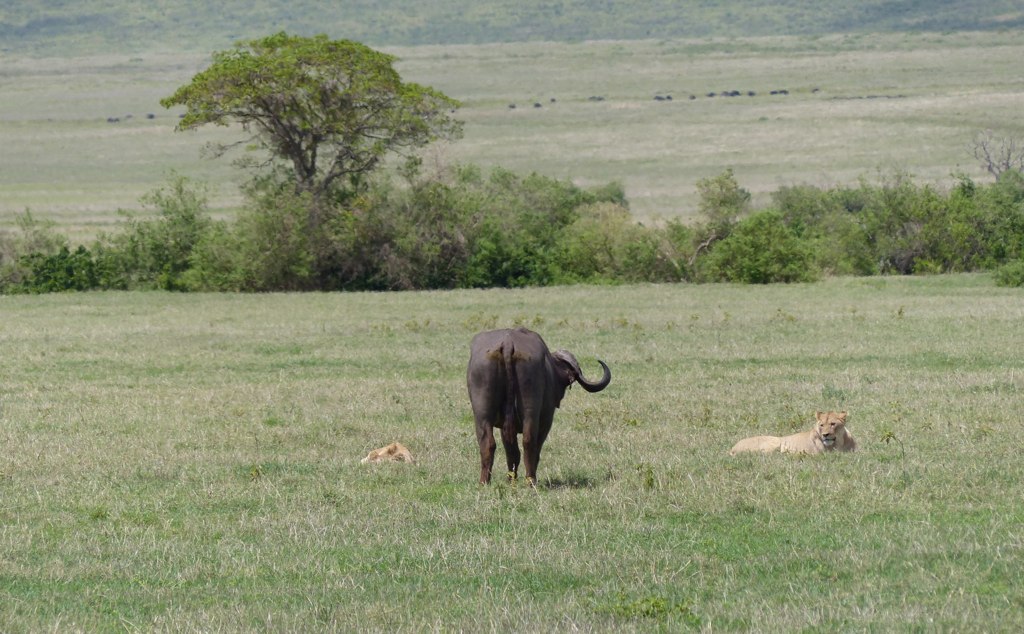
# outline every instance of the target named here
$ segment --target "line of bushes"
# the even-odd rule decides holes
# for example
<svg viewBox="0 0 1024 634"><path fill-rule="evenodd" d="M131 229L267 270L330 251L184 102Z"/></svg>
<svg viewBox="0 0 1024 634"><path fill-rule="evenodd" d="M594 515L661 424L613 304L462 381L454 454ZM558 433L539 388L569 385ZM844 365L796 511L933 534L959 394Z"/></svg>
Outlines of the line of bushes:
<svg viewBox="0 0 1024 634"><path fill-rule="evenodd" d="M245 209L232 221L212 220L203 188L181 177L143 200L155 213L142 217L128 215L115 232L75 249L49 225L36 221L27 211L14 231L0 232L0 291L33 293L95 289L162 289L183 291L378 290L536 286L579 283L714 281L761 283L813 281L824 275L913 274L994 270L999 284L1024 284L1024 175L1014 169L1003 173L995 183L982 185L964 176L949 192L916 183L902 173L843 187L790 186L778 189L766 209L752 210L750 193L739 186L731 170L699 182L699 220L690 226L674 220L647 226L633 221L622 187L614 183L593 190L534 174L525 177L498 168L486 175L474 166L463 166L441 176L423 177L416 168L378 180L325 206L295 193L284 178L266 178L247 187Z"/></svg>

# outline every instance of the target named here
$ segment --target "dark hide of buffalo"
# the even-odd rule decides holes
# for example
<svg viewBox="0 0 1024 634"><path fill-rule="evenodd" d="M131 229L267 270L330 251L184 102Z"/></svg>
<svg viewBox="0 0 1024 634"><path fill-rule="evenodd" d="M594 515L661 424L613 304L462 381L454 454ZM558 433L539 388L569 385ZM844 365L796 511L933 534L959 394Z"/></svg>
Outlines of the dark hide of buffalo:
<svg viewBox="0 0 1024 634"><path fill-rule="evenodd" d="M569 351L559 350L552 353L538 334L523 328L483 331L473 338L467 373L468 391L474 415L481 460L480 484L490 482L496 444L492 428L500 428L510 479L516 479L521 456L517 436L521 433L527 481L534 487L536 483L536 472L542 447L552 426L553 417L568 387L575 381L588 392L599 392L608 386L612 377L608 365L598 360L603 369L603 378L593 383L583 376L576 358Z"/></svg>

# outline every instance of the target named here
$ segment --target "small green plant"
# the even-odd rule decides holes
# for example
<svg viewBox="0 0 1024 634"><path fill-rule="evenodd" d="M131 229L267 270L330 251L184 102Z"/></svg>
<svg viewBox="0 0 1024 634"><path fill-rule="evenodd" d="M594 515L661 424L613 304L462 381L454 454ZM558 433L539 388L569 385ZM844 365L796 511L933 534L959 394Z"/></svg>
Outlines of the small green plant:
<svg viewBox="0 0 1024 634"><path fill-rule="evenodd" d="M776 321L788 323L793 323L797 322L797 317L789 312L785 311L781 308L777 308L774 318Z"/></svg>
<svg viewBox="0 0 1024 634"><path fill-rule="evenodd" d="M995 434L996 430L990 425L986 424L982 424L974 430L974 437L981 439L987 438Z"/></svg>
<svg viewBox="0 0 1024 634"><path fill-rule="evenodd" d="M905 453L905 447L903 441L897 437L895 433L890 429L884 429L880 437L881 441L887 444L894 442L898 443L901 450L901 458L905 461L906 456Z"/></svg>
<svg viewBox="0 0 1024 634"><path fill-rule="evenodd" d="M907 471L905 446L902 440L890 429L884 429L881 435L880 439L888 445L891 442L898 442L901 451L900 458L900 462L902 474L902 485L905 486L910 483L910 478Z"/></svg>
<svg viewBox="0 0 1024 634"><path fill-rule="evenodd" d="M412 320L408 320L404 325L405 329L410 332L419 333L429 328L430 324L430 319L426 319L419 321L414 319Z"/></svg>
<svg viewBox="0 0 1024 634"><path fill-rule="evenodd" d="M635 468L638 474L642 488L649 491L654 489L656 485L656 480L653 467L647 463L638 463Z"/></svg>
<svg viewBox="0 0 1024 634"><path fill-rule="evenodd" d="M713 419L714 410L710 402L705 402L701 404L699 416L700 423L705 426L711 423Z"/></svg>
<svg viewBox="0 0 1024 634"><path fill-rule="evenodd" d="M606 610L617 617L627 619L665 619L671 616L679 616L687 627L699 628L701 624L701 618L694 613L689 602L677 602L658 596L643 596L635 599L621 593L614 602Z"/></svg>

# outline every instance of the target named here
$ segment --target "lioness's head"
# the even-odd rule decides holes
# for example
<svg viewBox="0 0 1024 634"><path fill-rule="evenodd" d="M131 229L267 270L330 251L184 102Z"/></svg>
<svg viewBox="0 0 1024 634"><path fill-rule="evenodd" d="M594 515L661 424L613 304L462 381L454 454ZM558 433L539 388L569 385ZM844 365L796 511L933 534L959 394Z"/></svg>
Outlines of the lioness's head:
<svg viewBox="0 0 1024 634"><path fill-rule="evenodd" d="M831 411L825 412L820 411L816 413L816 433L821 439L826 448L832 448L836 443L838 436L843 430L845 426L847 416L847 412L833 412Z"/></svg>

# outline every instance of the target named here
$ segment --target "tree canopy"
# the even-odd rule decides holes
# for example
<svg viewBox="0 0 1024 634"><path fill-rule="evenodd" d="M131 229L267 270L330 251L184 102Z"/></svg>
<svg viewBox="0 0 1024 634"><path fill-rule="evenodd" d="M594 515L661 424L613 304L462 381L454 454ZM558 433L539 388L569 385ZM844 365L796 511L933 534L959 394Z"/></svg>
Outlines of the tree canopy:
<svg viewBox="0 0 1024 634"><path fill-rule="evenodd" d="M386 154L414 149L440 138L455 138L461 133L461 124L450 116L459 103L434 89L402 80L393 66L396 58L350 40L330 40L324 34L311 37L292 36L282 32L265 38L237 43L233 49L213 54L213 64L160 103L167 108L183 104L187 109L177 129L193 129L206 124L227 125L235 121L253 136L246 141L270 152L272 162L281 161L291 170L297 191L320 199L337 186L349 186L362 175L375 169Z"/></svg>

